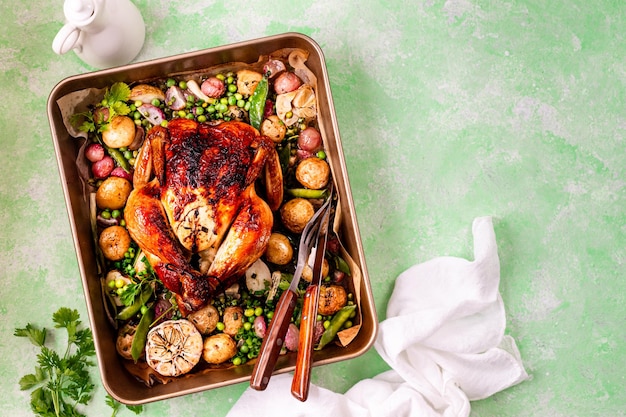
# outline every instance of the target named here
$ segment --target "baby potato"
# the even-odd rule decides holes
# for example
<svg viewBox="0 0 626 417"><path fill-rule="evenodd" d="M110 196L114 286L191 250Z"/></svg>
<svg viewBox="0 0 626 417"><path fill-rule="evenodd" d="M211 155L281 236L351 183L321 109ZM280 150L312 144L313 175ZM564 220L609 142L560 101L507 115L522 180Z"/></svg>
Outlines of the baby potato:
<svg viewBox="0 0 626 417"><path fill-rule="evenodd" d="M193 323L202 335L207 335L214 331L219 321L219 314L217 309L213 305L209 304L204 307L198 310L193 312L187 316L187 319Z"/></svg>
<svg viewBox="0 0 626 417"><path fill-rule="evenodd" d="M312 189L320 189L326 186L329 180L330 170L328 163L324 160L316 157L311 157L303 160L297 166L295 174L297 181L307 188Z"/></svg>
<svg viewBox="0 0 626 417"><path fill-rule="evenodd" d="M325 286L326 285L320 287L320 291L318 307L318 314L329 316L334 314L346 305L347 301L347 294L344 288L339 285L331 285Z"/></svg>
<svg viewBox="0 0 626 417"><path fill-rule="evenodd" d="M293 248L288 238L284 235L280 233L275 232L270 235L268 246L265 253L265 257L268 261L277 265L285 265L292 261L293 255Z"/></svg>
<svg viewBox="0 0 626 417"><path fill-rule="evenodd" d="M102 133L102 141L108 146L112 148L128 147L133 143L136 134L135 129L136 127L134 122L130 117L126 116L116 115L110 122L106 129Z"/></svg>
<svg viewBox="0 0 626 417"><path fill-rule="evenodd" d="M210 364L220 364L232 358L237 352L237 347L235 341L228 335L223 333L219 333L205 339L204 343L202 356L205 361Z"/></svg>
<svg viewBox="0 0 626 417"><path fill-rule="evenodd" d="M223 332L232 337L234 337L243 325L244 321L244 315L242 307L232 306L228 306L224 311L223 318L223 322L225 326Z"/></svg>
<svg viewBox="0 0 626 417"><path fill-rule="evenodd" d="M282 142L286 134L287 129L284 123L280 119L277 115L271 115L263 121L260 127L260 133L270 138L273 142L278 143Z"/></svg>
<svg viewBox="0 0 626 417"><path fill-rule="evenodd" d="M119 355L126 359L133 359L131 354L131 350L132 344L136 331L137 324L126 323L118 332L116 343L116 349Z"/></svg>
<svg viewBox="0 0 626 417"><path fill-rule="evenodd" d="M309 200L302 198L294 198L283 205L280 210L280 214L282 221L286 228L295 233L301 233L309 220L311 219L314 214L315 210L312 204Z"/></svg>
<svg viewBox="0 0 626 417"><path fill-rule="evenodd" d="M126 252L129 248L131 244L131 239L127 230L121 226L110 226L103 230L100 235L98 243L101 250L102 250L103 254L108 260L115 261L122 260Z"/></svg>
<svg viewBox="0 0 626 417"><path fill-rule="evenodd" d="M312 281L312 276L313 272L311 267L306 264L302 272L302 277L305 281L310 282ZM322 279L326 277L328 275L329 271L329 265L328 261L325 259L323 260L322 269Z"/></svg>
<svg viewBox="0 0 626 417"><path fill-rule="evenodd" d="M123 208L132 189L132 184L127 179L115 176L111 176L104 180L96 192L96 205L100 208L114 210Z"/></svg>
<svg viewBox="0 0 626 417"><path fill-rule="evenodd" d="M257 85L262 78L262 74L258 73L258 72L246 69L237 71L237 91L241 94L246 97L250 96L254 91Z"/></svg>

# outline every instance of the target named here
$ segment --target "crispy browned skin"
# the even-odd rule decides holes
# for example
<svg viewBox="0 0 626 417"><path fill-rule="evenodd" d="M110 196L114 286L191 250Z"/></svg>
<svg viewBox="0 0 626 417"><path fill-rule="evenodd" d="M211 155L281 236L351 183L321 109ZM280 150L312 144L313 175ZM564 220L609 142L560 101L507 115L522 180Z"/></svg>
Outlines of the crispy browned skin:
<svg viewBox="0 0 626 417"><path fill-rule="evenodd" d="M214 127L183 118L170 121L168 128L154 127L148 135L140 155L146 166L138 167L141 177L135 177L135 188L129 197L125 210L125 218L129 232L148 257L155 271L166 287L178 295L179 306L184 313L200 308L218 291L232 284L266 249L273 223L272 209L255 192L254 183L261 173L269 156L275 154L271 140L259 135L255 129L245 123L225 122ZM199 253L201 260L197 268L191 267L190 260L192 253ZM153 173L155 178L147 182Z"/></svg>

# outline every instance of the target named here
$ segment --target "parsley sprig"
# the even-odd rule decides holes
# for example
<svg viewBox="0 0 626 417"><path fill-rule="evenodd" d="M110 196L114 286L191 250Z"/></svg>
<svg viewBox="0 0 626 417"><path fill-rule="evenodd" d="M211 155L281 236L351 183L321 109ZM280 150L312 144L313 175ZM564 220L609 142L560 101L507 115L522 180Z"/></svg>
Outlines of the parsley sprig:
<svg viewBox="0 0 626 417"><path fill-rule="evenodd" d="M40 329L29 323L23 328L15 328L14 336L28 338L34 345L41 348L41 352L37 356L37 365L33 374L26 375L20 379L19 383L22 390L32 389L30 405L33 412L37 415L47 417L77 417L84 416L75 408L80 404L85 405L91 400L94 388L89 375L89 367L95 365L89 358L95 355L93 340L91 330L79 328L81 323L78 311L67 308L61 308L52 315L55 328L65 328L67 333L67 346L64 353L60 354L45 345L47 332L45 328Z"/></svg>
<svg viewBox="0 0 626 417"><path fill-rule="evenodd" d="M61 354L49 348L45 344L48 331L44 328L39 328L29 322L24 328L15 328L14 336L28 338L33 345L41 348L41 352L37 355L37 365L34 373L23 376L19 381L20 389L25 390L32 389L30 405L32 410L36 415L44 417L86 417L76 408L80 405L86 405L91 400L95 386L91 381L89 373L90 367L96 365L89 359L96 354L90 328L82 328L79 313L75 310L63 307L53 314L52 318L56 329L65 328L67 335L67 345L65 351ZM115 417L123 405L107 395L106 402L113 410L112 417ZM125 406L136 414L143 411L143 406Z"/></svg>
<svg viewBox="0 0 626 417"><path fill-rule="evenodd" d="M118 82L112 85L107 89L101 102L96 106L94 110L75 114L70 118L70 122L80 131L91 133L100 133L108 128L109 121L113 119L116 115L126 115L130 113L131 109L127 102L130 98L131 89L126 83Z"/></svg>

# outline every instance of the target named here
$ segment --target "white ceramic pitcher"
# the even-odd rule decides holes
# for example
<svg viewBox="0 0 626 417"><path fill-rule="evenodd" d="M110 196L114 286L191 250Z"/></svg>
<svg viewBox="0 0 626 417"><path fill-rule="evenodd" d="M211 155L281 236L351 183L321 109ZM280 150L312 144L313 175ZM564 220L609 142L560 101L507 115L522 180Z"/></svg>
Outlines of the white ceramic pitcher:
<svg viewBox="0 0 626 417"><path fill-rule="evenodd" d="M52 49L58 54L64 54L72 50L86 63L100 69L110 67L125 65L134 59L142 48L145 38L145 24L140 12L130 0L64 0L64 12L67 22L57 34L53 40Z"/></svg>

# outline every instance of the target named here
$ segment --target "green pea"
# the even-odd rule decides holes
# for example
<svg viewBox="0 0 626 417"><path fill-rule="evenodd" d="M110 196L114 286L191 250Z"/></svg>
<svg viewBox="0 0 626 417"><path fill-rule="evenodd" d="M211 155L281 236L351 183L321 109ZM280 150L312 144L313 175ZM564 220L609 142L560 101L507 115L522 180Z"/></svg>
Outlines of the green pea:
<svg viewBox="0 0 626 417"><path fill-rule="evenodd" d="M168 87L172 87L172 86L176 85L176 80L175 80L172 78L168 78L166 82L166 86Z"/></svg>
<svg viewBox="0 0 626 417"><path fill-rule="evenodd" d="M231 76L228 76L227 80L226 78L226 83L228 84L232 84L234 82L234 78L231 74Z"/></svg>
<svg viewBox="0 0 626 417"><path fill-rule="evenodd" d="M248 322L245 322L243 325L244 330L248 331L251 330L252 326L252 323Z"/></svg>
<svg viewBox="0 0 626 417"><path fill-rule="evenodd" d="M213 105L209 105L207 108L207 112L210 113L214 113L216 111L216 107Z"/></svg>
<svg viewBox="0 0 626 417"><path fill-rule="evenodd" d="M263 308L261 307L257 307L254 311L254 315L257 316L261 316L263 313Z"/></svg>
<svg viewBox="0 0 626 417"><path fill-rule="evenodd" d="M228 99L228 104L231 105L236 105L237 101L237 100L234 96L230 96Z"/></svg>
<svg viewBox="0 0 626 417"><path fill-rule="evenodd" d="M244 344L239 348L241 349L239 349L241 353L247 354L249 351L249 346L245 344Z"/></svg>
<svg viewBox="0 0 626 417"><path fill-rule="evenodd" d="M179 87L184 90L187 89L187 83L184 81L180 81L179 83Z"/></svg>
<svg viewBox="0 0 626 417"><path fill-rule="evenodd" d="M151 104L156 107L159 107L161 103L159 99L156 98L151 101Z"/></svg>
<svg viewBox="0 0 626 417"><path fill-rule="evenodd" d="M183 110L179 110L178 112L178 116L181 117L181 118L186 116L187 112Z"/></svg>
<svg viewBox="0 0 626 417"><path fill-rule="evenodd" d="M111 211L111 217L116 219L120 217L121 213L120 210L116 209Z"/></svg>
<svg viewBox="0 0 626 417"><path fill-rule="evenodd" d="M225 324L222 322L218 322L216 326L216 329L219 331L223 331L225 328Z"/></svg>
<svg viewBox="0 0 626 417"><path fill-rule="evenodd" d="M244 108L246 104L245 100L241 99L238 99L236 103L237 107L242 108Z"/></svg>
<svg viewBox="0 0 626 417"><path fill-rule="evenodd" d="M124 219L122 219L119 221L119 225L123 227L126 227L126 223Z"/></svg>
<svg viewBox="0 0 626 417"><path fill-rule="evenodd" d="M237 86L234 84L229 84L227 88L229 92L233 93L237 92Z"/></svg>
<svg viewBox="0 0 626 417"><path fill-rule="evenodd" d="M167 120L163 120L160 125L163 127L167 127L168 126L168 122Z"/></svg>
<svg viewBox="0 0 626 417"><path fill-rule="evenodd" d="M101 217L105 219L110 219L111 217L111 212L109 210L105 210L100 213Z"/></svg>
<svg viewBox="0 0 626 417"><path fill-rule="evenodd" d="M143 102L140 100L136 100L134 103L137 108L143 105Z"/></svg>
<svg viewBox="0 0 626 417"><path fill-rule="evenodd" d="M196 107L195 110L195 114L198 115L202 115L204 113L205 109L201 106L200 107Z"/></svg>
<svg viewBox="0 0 626 417"><path fill-rule="evenodd" d="M201 115L197 117L197 121L201 123L206 122L207 120L206 116L202 115Z"/></svg>
<svg viewBox="0 0 626 417"><path fill-rule="evenodd" d="M222 81L224 81L226 79L225 75L220 73L221 74L217 74L216 77L217 78L221 80Z"/></svg>
<svg viewBox="0 0 626 417"><path fill-rule="evenodd" d="M187 119L193 120L195 117L193 113L188 113L186 116Z"/></svg>
<svg viewBox="0 0 626 417"><path fill-rule="evenodd" d="M242 364L242 360L241 357L234 357L232 361L233 365L238 366Z"/></svg>

